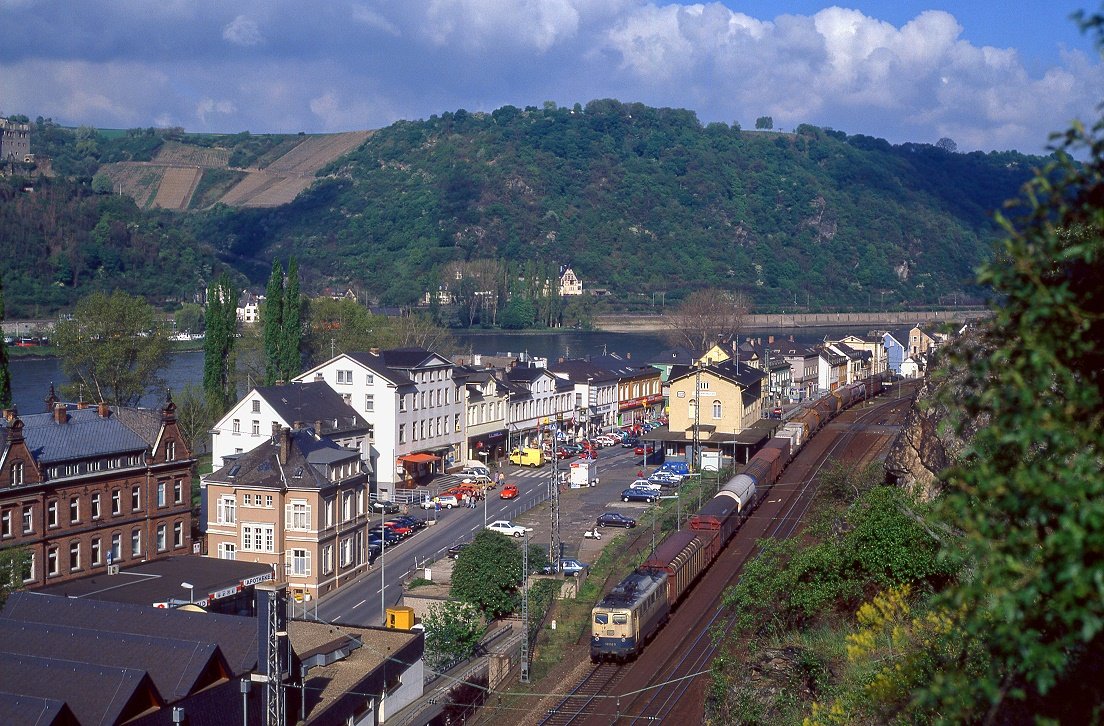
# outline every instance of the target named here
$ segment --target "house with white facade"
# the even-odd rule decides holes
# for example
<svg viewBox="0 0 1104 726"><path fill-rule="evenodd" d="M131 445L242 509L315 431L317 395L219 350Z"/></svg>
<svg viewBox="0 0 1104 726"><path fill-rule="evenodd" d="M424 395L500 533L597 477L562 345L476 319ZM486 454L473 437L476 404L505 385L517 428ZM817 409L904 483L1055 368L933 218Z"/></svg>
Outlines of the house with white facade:
<svg viewBox="0 0 1104 726"><path fill-rule="evenodd" d="M885 369L898 375L902 375L902 367L905 357L905 346L891 332L884 332L882 335L883 345L886 355L886 362Z"/></svg>
<svg viewBox="0 0 1104 726"><path fill-rule="evenodd" d="M877 334L860 336L852 334L843 337L838 340L826 342L842 344L855 351L869 353L869 372L865 375L876 375L887 370L887 356L883 334L878 332Z"/></svg>
<svg viewBox="0 0 1104 726"><path fill-rule="evenodd" d="M583 287L581 281L569 266L562 267L559 282L559 294L562 296L577 296L583 294Z"/></svg>
<svg viewBox="0 0 1104 726"><path fill-rule="evenodd" d="M791 400L800 401L816 397L819 391L819 354L813 347L803 349L791 349L783 351L783 357L790 366L791 391L790 396Z"/></svg>
<svg viewBox="0 0 1104 726"><path fill-rule="evenodd" d="M572 386L555 375L544 365L528 366L517 366L503 372L501 380L508 386L507 419L507 433L511 448L523 446L539 446L545 435L550 434L553 426L557 426L571 416Z"/></svg>
<svg viewBox="0 0 1104 726"><path fill-rule="evenodd" d="M619 374L582 359L570 359L551 364L548 370L571 386L572 393L571 400L566 408L565 427L578 438L589 437L603 431L607 431L616 426L619 406Z"/></svg>
<svg viewBox="0 0 1104 726"><path fill-rule="evenodd" d="M341 354L301 374L297 381L324 381L370 423L373 431L373 465L377 497L392 500L399 489L413 489L430 474L442 471L452 463L460 461L464 451L464 402L465 372L442 355L419 348L406 348Z"/></svg>
<svg viewBox="0 0 1104 726"><path fill-rule="evenodd" d="M506 412L511 388L495 376L497 372L491 369L470 369L466 379L466 414L465 447L467 459L487 463L501 460L508 456Z"/></svg>
<svg viewBox="0 0 1104 726"><path fill-rule="evenodd" d="M236 307L236 315L238 322L245 324L252 324L260 321L260 311L265 298L264 296L257 296L247 291L242 294Z"/></svg>
<svg viewBox="0 0 1104 726"><path fill-rule="evenodd" d="M823 395L847 384L847 370L848 358L824 346L819 346L817 352L819 357L817 369L818 377L818 390Z"/></svg>

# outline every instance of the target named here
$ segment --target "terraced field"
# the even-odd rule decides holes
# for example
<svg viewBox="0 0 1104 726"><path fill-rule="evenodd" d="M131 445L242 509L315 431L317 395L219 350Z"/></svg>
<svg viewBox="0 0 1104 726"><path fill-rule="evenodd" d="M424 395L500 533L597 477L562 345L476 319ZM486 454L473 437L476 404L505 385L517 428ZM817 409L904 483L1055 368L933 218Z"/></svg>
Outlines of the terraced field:
<svg viewBox="0 0 1104 726"><path fill-rule="evenodd" d="M199 167L176 167L170 166L165 169L152 206L168 209L182 210L187 208L193 192L200 179L202 172Z"/></svg>

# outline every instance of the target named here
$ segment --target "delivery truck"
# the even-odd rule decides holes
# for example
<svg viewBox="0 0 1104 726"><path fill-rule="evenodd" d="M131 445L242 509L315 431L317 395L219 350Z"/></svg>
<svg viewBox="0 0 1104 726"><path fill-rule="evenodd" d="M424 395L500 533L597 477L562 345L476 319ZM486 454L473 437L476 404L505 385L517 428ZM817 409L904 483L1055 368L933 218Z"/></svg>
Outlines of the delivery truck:
<svg viewBox="0 0 1104 726"><path fill-rule="evenodd" d="M598 483L598 474L597 463L594 459L581 459L571 462L568 479L570 488L582 488L594 486Z"/></svg>
<svg viewBox="0 0 1104 726"><path fill-rule="evenodd" d="M524 448L513 450L509 457L510 462L519 466L526 466L539 467L544 464L544 455L542 450L538 448Z"/></svg>

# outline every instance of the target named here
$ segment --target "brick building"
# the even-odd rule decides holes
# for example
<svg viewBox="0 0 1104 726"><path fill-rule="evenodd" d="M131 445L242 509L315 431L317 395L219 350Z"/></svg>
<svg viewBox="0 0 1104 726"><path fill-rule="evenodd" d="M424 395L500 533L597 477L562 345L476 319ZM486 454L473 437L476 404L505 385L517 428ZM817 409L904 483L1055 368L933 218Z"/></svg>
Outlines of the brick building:
<svg viewBox="0 0 1104 726"><path fill-rule="evenodd" d="M142 561L191 552L191 472L194 461L176 424L175 405L169 396L160 410L64 403L57 401L52 390L47 402L49 412L21 417L9 409L0 423L0 547L25 547L31 558L20 579L27 588L105 571L109 565Z"/></svg>

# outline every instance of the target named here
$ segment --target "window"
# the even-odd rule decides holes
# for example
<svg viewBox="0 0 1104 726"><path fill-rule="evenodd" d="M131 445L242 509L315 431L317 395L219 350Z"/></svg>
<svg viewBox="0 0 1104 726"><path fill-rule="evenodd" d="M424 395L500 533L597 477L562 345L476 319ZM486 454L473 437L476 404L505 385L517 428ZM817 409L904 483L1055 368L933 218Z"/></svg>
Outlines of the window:
<svg viewBox="0 0 1104 726"><path fill-rule="evenodd" d="M74 496L69 498L70 522L73 523L77 523L80 521L79 502L79 497Z"/></svg>
<svg viewBox="0 0 1104 726"><path fill-rule="evenodd" d="M182 485L182 481L178 479L174 483L173 485L174 503L179 504L183 502Z"/></svg>
<svg viewBox="0 0 1104 726"><path fill-rule="evenodd" d="M461 429L460 418L460 414L455 414L454 419L454 430L459 433Z"/></svg>
<svg viewBox="0 0 1104 726"><path fill-rule="evenodd" d="M236 524L236 498L232 495L225 495L220 497L217 503L216 515L218 524Z"/></svg>
<svg viewBox="0 0 1104 726"><path fill-rule="evenodd" d="M299 549L292 549L290 559L290 574L293 576L310 576L311 572L311 554L309 550Z"/></svg>
<svg viewBox="0 0 1104 726"><path fill-rule="evenodd" d="M342 393L341 396L344 403L351 406L352 404L352 393Z"/></svg>
<svg viewBox="0 0 1104 726"><path fill-rule="evenodd" d="M113 562L117 562L121 560L121 533L115 533L112 535L111 550L109 554L109 563Z"/></svg>
<svg viewBox="0 0 1104 726"><path fill-rule="evenodd" d="M141 529L136 528L132 530L131 537L131 552L133 557L140 557L142 552L142 546Z"/></svg>
<svg viewBox="0 0 1104 726"><path fill-rule="evenodd" d="M353 539L350 537L342 540L340 547L340 567L346 567L352 563L353 553Z"/></svg>
<svg viewBox="0 0 1104 726"><path fill-rule="evenodd" d="M252 436L260 436L261 432L260 424L259 420L255 419L251 422Z"/></svg>
<svg viewBox="0 0 1104 726"><path fill-rule="evenodd" d="M366 385L370 386L374 384L374 377L372 373L368 373L367 375L366 373Z"/></svg>
<svg viewBox="0 0 1104 726"><path fill-rule="evenodd" d="M47 576L55 576L59 573L58 554L57 547L48 549L47 554Z"/></svg>
<svg viewBox="0 0 1104 726"><path fill-rule="evenodd" d="M365 394L365 400L364 409L366 412L370 412L374 411L374 394Z"/></svg>
<svg viewBox="0 0 1104 726"><path fill-rule="evenodd" d="M253 501L252 494L248 493L243 495L243 506L249 507L253 506Z"/></svg>
<svg viewBox="0 0 1104 726"><path fill-rule="evenodd" d="M252 400L252 413L260 413L261 409L261 404L260 400Z"/></svg>
<svg viewBox="0 0 1104 726"><path fill-rule="evenodd" d="M350 521L354 516L354 501L352 492L342 492L342 521Z"/></svg>
<svg viewBox="0 0 1104 726"><path fill-rule="evenodd" d="M274 524L242 524L242 550L246 551L265 552L274 552Z"/></svg>
<svg viewBox="0 0 1104 726"><path fill-rule="evenodd" d="M167 503L167 482L157 482L157 507L165 507Z"/></svg>
<svg viewBox="0 0 1104 726"><path fill-rule="evenodd" d="M323 563L322 567L323 573L327 575L333 573L333 545L325 545L322 550L322 557Z"/></svg>
<svg viewBox="0 0 1104 726"><path fill-rule="evenodd" d="M273 508L273 495L265 495L265 508Z"/></svg>
<svg viewBox="0 0 1104 726"><path fill-rule="evenodd" d="M32 551L26 560L22 574L23 583L29 583L35 579L36 563L36 554Z"/></svg>
<svg viewBox="0 0 1104 726"><path fill-rule="evenodd" d="M174 548L182 547L184 543L182 523L178 521L173 524L173 544Z"/></svg>
<svg viewBox="0 0 1104 726"><path fill-rule="evenodd" d="M166 550L167 546L167 528L165 524L158 524L156 531L156 547L158 552L162 552Z"/></svg>
<svg viewBox="0 0 1104 726"><path fill-rule="evenodd" d="M47 527L52 528L58 526L58 504L56 500L47 502Z"/></svg>
<svg viewBox="0 0 1104 726"><path fill-rule="evenodd" d="M708 380L701 380L698 386L699 390L707 390L710 388Z"/></svg>
<svg viewBox="0 0 1104 726"><path fill-rule="evenodd" d="M337 370L337 384L347 384L351 385L353 382L353 370Z"/></svg>
<svg viewBox="0 0 1104 726"><path fill-rule="evenodd" d="M141 485L135 485L132 487L131 498L132 510L135 511L139 510L141 506Z"/></svg>
<svg viewBox="0 0 1104 726"><path fill-rule="evenodd" d="M241 424L240 419L232 419L232 434L240 434L241 430Z"/></svg>
<svg viewBox="0 0 1104 726"><path fill-rule="evenodd" d="M4 510L0 518L0 536L7 538L13 536L12 527L12 510Z"/></svg>
<svg viewBox="0 0 1104 726"><path fill-rule="evenodd" d="M713 419L720 419L722 416L722 404L718 401L714 401L713 406Z"/></svg>
<svg viewBox="0 0 1104 726"><path fill-rule="evenodd" d="M117 515L121 513L121 493L119 489L112 490L112 514Z"/></svg>
<svg viewBox="0 0 1104 726"><path fill-rule="evenodd" d="M166 443L166 461L174 461L176 458L176 442L171 441Z"/></svg>
<svg viewBox="0 0 1104 726"><path fill-rule="evenodd" d="M220 543L218 546L218 559L235 560L235 555L236 545L233 543Z"/></svg>
<svg viewBox="0 0 1104 726"><path fill-rule="evenodd" d="M14 486L24 484L24 464L20 462L12 463L11 470L11 484Z"/></svg>
<svg viewBox="0 0 1104 726"><path fill-rule="evenodd" d="M398 410L401 412L406 411L406 394L400 394L398 400Z"/></svg>
<svg viewBox="0 0 1104 726"><path fill-rule="evenodd" d="M406 424L399 424L398 435L398 443L406 443Z"/></svg>
<svg viewBox="0 0 1104 726"><path fill-rule="evenodd" d="M310 506L306 501L300 500L296 500L286 504L286 518L285 525L288 529L299 530L311 530L311 511Z"/></svg>
<svg viewBox="0 0 1104 726"><path fill-rule="evenodd" d="M93 493L90 498L90 502L91 518L94 520L98 520L101 516L101 497L100 493Z"/></svg>
<svg viewBox="0 0 1104 726"><path fill-rule="evenodd" d="M332 498L324 499L324 507L325 527L332 527L334 523L334 501Z"/></svg>
<svg viewBox="0 0 1104 726"><path fill-rule="evenodd" d="M102 564L102 539L98 537L91 540L90 546L91 552L91 566L98 566Z"/></svg>

